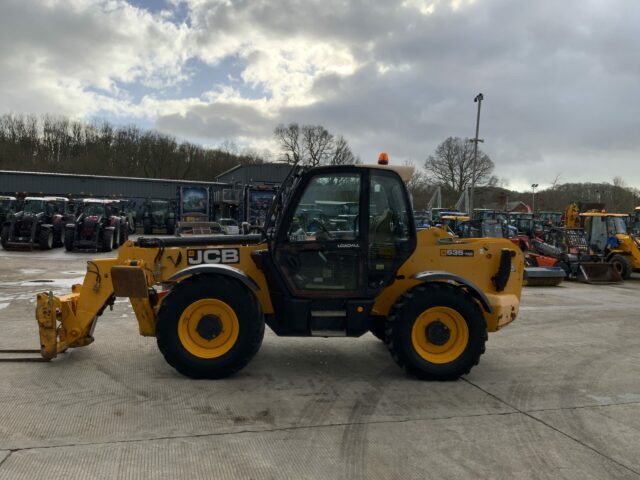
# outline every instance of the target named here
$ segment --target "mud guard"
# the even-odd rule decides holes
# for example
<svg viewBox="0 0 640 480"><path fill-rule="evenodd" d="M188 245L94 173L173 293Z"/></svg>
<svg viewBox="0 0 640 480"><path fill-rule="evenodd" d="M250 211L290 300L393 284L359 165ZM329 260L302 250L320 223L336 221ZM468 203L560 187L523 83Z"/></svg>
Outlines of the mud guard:
<svg viewBox="0 0 640 480"><path fill-rule="evenodd" d="M443 281L454 282L467 288L469 293L478 301L487 313L492 313L492 308L487 297L478 286L476 286L473 282L458 275L443 271L424 271L416 274L412 276L413 279L424 282Z"/></svg>
<svg viewBox="0 0 640 480"><path fill-rule="evenodd" d="M246 286L253 292L257 292L260 288L256 282L242 271L234 267L228 265L216 264L210 264L208 265L198 265L186 268L178 272L168 279L171 281L177 281L189 276L197 274L214 274L226 276L242 282Z"/></svg>

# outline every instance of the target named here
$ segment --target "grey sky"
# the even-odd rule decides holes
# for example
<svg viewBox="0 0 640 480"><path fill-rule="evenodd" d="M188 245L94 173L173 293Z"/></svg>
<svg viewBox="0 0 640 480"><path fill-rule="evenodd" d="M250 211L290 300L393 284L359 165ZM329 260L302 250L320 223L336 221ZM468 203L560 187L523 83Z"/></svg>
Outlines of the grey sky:
<svg viewBox="0 0 640 480"><path fill-rule="evenodd" d="M499 0L311 1L281 0L95 1L89 0L57 1L3 0L0 18L0 112L62 114L84 119L105 118L118 123L135 123L209 145L232 141L241 146L273 150L272 130L280 122L324 124L331 132L344 135L365 162L374 162L380 150L388 151L392 161L414 160L419 165L446 136L474 136L476 93L485 93L481 123L482 147L496 163L496 174L515 188L524 188L534 182L544 186L560 175L560 181L610 181L618 174L631 186L640 187L639 149L640 3L636 0L541 0L533 1Z"/></svg>

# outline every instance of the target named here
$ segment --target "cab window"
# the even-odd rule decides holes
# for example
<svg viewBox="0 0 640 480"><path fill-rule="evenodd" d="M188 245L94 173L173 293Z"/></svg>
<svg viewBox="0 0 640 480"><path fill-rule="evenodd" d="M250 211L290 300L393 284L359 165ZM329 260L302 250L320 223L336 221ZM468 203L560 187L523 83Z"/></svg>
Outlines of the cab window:
<svg viewBox="0 0 640 480"><path fill-rule="evenodd" d="M358 218L358 209L360 194L360 175L351 173L347 174L333 173L314 177L307 186L293 214L287 233L288 240L292 242L299 242L343 240L355 240L359 237Z"/></svg>
<svg viewBox="0 0 640 480"><path fill-rule="evenodd" d="M369 189L369 229L367 283L368 288L373 291L380 288L388 283L397 269L408 257L415 246L414 236L409 214L410 208L401 179L393 172L381 171L371 171Z"/></svg>

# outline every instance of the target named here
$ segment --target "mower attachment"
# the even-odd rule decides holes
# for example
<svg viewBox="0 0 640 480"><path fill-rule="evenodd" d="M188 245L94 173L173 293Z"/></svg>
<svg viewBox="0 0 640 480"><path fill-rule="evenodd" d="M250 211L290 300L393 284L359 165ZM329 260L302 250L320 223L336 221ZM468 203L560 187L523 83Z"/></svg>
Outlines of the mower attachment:
<svg viewBox="0 0 640 480"><path fill-rule="evenodd" d="M564 280L566 273L561 267L526 267L524 273L524 280L523 285L528 286L557 286Z"/></svg>

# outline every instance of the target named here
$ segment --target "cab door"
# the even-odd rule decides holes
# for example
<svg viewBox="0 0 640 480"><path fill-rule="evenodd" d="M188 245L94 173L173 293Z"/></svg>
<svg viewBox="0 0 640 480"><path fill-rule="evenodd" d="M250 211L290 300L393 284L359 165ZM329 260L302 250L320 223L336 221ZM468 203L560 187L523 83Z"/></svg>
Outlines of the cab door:
<svg viewBox="0 0 640 480"><path fill-rule="evenodd" d="M416 231L410 201L405 187L400 177L394 172L382 169L371 169L368 176L367 235L367 296L374 297L383 288L393 281L398 270L416 249Z"/></svg>
<svg viewBox="0 0 640 480"><path fill-rule="evenodd" d="M366 216L365 193L363 186L363 173L354 169L338 169L324 169L307 179L300 192L293 199L279 232L274 252L276 265L293 296L298 298L321 299L351 298L363 295L366 288L366 247L363 236L363 225Z"/></svg>

